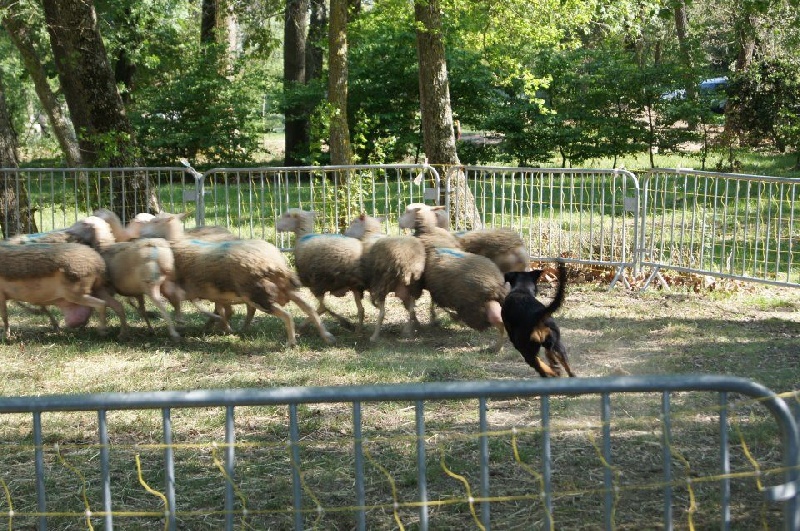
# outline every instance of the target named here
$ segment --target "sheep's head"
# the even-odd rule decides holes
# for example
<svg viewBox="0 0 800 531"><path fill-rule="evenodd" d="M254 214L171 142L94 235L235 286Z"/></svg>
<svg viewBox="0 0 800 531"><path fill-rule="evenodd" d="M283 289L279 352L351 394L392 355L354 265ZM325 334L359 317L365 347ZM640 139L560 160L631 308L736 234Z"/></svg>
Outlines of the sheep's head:
<svg viewBox="0 0 800 531"><path fill-rule="evenodd" d="M365 213L363 213L352 221L344 233L346 236L358 239L363 239L366 234L382 233L382 224L385 220L385 218L378 218L370 216Z"/></svg>
<svg viewBox="0 0 800 531"><path fill-rule="evenodd" d="M180 214L170 214L154 216L148 222L141 219L134 218L129 225L127 229L132 238L163 238L169 241L176 241L182 238L184 233L182 221L187 214L183 213Z"/></svg>
<svg viewBox="0 0 800 531"><path fill-rule="evenodd" d="M83 242L94 247L111 244L116 241L109 223L99 216L89 216L67 228L66 232L74 236Z"/></svg>
<svg viewBox="0 0 800 531"><path fill-rule="evenodd" d="M409 203L404 213L400 218L398 226L402 229L412 229L416 227L416 218L424 219L426 224L431 222L438 227L449 230L450 224L448 210L443 206L430 206L423 203ZM435 217L425 214L417 214L420 212L431 212Z"/></svg>
<svg viewBox="0 0 800 531"><path fill-rule="evenodd" d="M276 222L276 230L280 232L293 232L297 234L308 234L314 232L314 220L316 213L312 211L308 211L298 208L291 208L286 210Z"/></svg>

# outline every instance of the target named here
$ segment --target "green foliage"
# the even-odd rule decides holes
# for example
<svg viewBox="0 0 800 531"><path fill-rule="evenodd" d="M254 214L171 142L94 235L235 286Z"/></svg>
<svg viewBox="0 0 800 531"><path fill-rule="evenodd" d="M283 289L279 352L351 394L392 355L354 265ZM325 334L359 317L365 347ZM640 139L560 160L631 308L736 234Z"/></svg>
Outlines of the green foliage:
<svg viewBox="0 0 800 531"><path fill-rule="evenodd" d="M764 140L771 141L779 151L784 152L787 148L800 153L800 127L798 119L800 115L800 77L797 58L790 58L767 60L756 62L747 70L739 73L732 79L731 90L730 119L740 137L746 145L757 146Z"/></svg>
<svg viewBox="0 0 800 531"><path fill-rule="evenodd" d="M421 144L419 129L419 88L415 38L410 10L406 9L399 12L391 5L377 5L353 22L349 28L349 119L352 132L360 136L353 143L354 153L359 161L400 161Z"/></svg>
<svg viewBox="0 0 800 531"><path fill-rule="evenodd" d="M146 159L149 164L170 163L182 157L209 163L248 163L257 145L257 134L264 130L260 112L264 84L258 72L237 63L229 74L220 72L219 51L210 46L204 53L189 54L181 65L168 72L163 72L161 79L139 92L131 116L140 143L145 147Z"/></svg>

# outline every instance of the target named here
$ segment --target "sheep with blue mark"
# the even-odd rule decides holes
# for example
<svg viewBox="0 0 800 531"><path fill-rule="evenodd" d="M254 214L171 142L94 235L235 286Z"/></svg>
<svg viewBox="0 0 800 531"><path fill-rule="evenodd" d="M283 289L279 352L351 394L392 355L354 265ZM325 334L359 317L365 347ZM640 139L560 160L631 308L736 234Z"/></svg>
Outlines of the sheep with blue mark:
<svg viewBox="0 0 800 531"><path fill-rule="evenodd" d="M423 292L423 278L425 267L425 247L421 240L412 236L388 236L383 231L382 220L363 214L352 221L345 234L362 241L364 248L362 259L362 269L364 280L369 291L372 304L378 308L379 312L374 331L370 339L373 343L379 338L386 311L386 297L393 292L402 302L408 314L408 319L403 330L403 335L409 337L413 335L414 327L419 325L415 310L416 302Z"/></svg>
<svg viewBox="0 0 800 531"><path fill-rule="evenodd" d="M234 239L223 241L207 241L191 238L185 235L179 216L159 216L152 220L154 233L162 235L170 242L175 259L177 283L183 291L185 298L195 304L200 299L212 301L217 308L228 307L233 304L245 304L278 317L285 325L289 346L297 345L293 317L281 307L292 301L306 314L326 343L332 343L335 339L322 323L317 313L299 294L301 284L297 275L289 266L284 255L273 245L262 240L248 239ZM219 315L197 308L208 317L219 318L225 330L231 332L226 312Z"/></svg>
<svg viewBox="0 0 800 531"><path fill-rule="evenodd" d="M106 263L110 285L114 292L123 296L134 298L138 302L137 311L152 332L152 327L144 309L144 295L148 296L156 306L167 326L170 337L177 341L180 337L164 304L162 292L172 301L180 301L182 293L176 283L174 256L169 243L164 238L146 238L114 243L111 226L102 217L92 216L70 228L70 232L81 237L100 253Z"/></svg>
<svg viewBox="0 0 800 531"><path fill-rule="evenodd" d="M421 239L426 249L426 264L423 278L425 287L429 292L433 303L450 311L459 320L471 328L480 331L493 327L498 333L498 339L493 350L500 351L506 340L506 334L501 315L502 304L508 291L503 274L493 261L483 256L461 250L455 237L447 231L436 226L435 212L425 208L419 208L401 215L400 223L401 227L413 226L415 236Z"/></svg>
<svg viewBox="0 0 800 531"><path fill-rule="evenodd" d="M360 332L363 327L364 319L363 294L367 287L362 274L361 261L363 250L361 241L341 234L314 232L315 213L298 208L288 208L276 222L276 230L280 232L291 232L295 234L294 256L296 269L302 285L308 288L318 301L317 311L320 316L328 312L347 328L353 329L353 325L345 318L331 310L325 303L325 295L329 293L338 298L352 292L357 309L357 319L356 330Z"/></svg>
<svg viewBox="0 0 800 531"><path fill-rule="evenodd" d="M468 252L485 256L493 261L503 273L513 271L530 271L530 257L526 244L517 231L508 227L494 227L467 231L459 231L451 233L457 238L459 247ZM443 206L431 206L420 203L412 203L407 206L407 212L419 209L429 209L435 213L437 226L446 230L450 230L450 220L448 211Z"/></svg>

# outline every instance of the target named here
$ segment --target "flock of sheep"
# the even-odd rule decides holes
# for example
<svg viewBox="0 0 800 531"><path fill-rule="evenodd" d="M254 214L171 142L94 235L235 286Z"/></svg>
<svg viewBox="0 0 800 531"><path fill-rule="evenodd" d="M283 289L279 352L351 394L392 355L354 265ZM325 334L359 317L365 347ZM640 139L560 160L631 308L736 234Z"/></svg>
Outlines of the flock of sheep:
<svg viewBox="0 0 800 531"><path fill-rule="evenodd" d="M371 340L378 340L385 315L386 298L393 293L403 302L409 316L402 332L410 337L419 323L415 311L416 301L426 289L432 298L431 319L435 321L434 306L447 310L456 318L477 331L495 327L499 337L495 348L501 348L506 338L500 309L508 290L503 273L528 270L530 262L523 240L511 229L485 229L455 235L448 230L449 220L445 210L417 203L409 205L399 221L400 228L413 230L413 235L389 236L383 232L384 222L365 214L354 219L343 235L314 232L314 213L291 207L277 221L276 230L295 233L294 268L276 247L262 240L240 239L221 226L184 229L181 215L163 214L158 215L140 214L124 227L115 213L103 209L65 229L47 233L16 236L0 243L0 304L6 340L11 337L6 302L11 299L41 308L55 329L59 324L47 308L59 306L69 327L86 325L94 308L98 311L100 332L105 332L107 306L119 316L121 338L129 332L124 309L115 295L131 299L149 328L143 297L149 297L159 310L173 339L180 338L174 322L181 322L181 301L188 301L229 333L233 304L247 305L246 329L258 309L283 320L290 347L296 343L294 318L282 306L294 301L328 344L335 340L319 317L327 313L349 326L347 319L334 313L325 302L326 295L342 296L352 292L357 310L357 330L364 326L363 295L368 292L379 313ZM302 298L300 288L306 286L318 301L316 310ZM213 313L196 304L202 299L214 303ZM174 308L174 319L166 309L165 298Z"/></svg>

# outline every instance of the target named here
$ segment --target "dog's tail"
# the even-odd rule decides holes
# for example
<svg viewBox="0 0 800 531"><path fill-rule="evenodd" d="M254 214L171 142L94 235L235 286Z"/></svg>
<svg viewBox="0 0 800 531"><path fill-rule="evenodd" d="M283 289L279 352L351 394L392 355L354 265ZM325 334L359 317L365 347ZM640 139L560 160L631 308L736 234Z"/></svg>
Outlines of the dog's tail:
<svg viewBox="0 0 800 531"><path fill-rule="evenodd" d="M560 260L558 262L558 287L555 296L545 310L542 320L549 318L559 309L563 302L565 297L565 290L567 278L567 273L564 261Z"/></svg>

